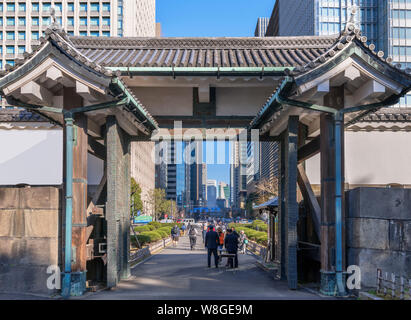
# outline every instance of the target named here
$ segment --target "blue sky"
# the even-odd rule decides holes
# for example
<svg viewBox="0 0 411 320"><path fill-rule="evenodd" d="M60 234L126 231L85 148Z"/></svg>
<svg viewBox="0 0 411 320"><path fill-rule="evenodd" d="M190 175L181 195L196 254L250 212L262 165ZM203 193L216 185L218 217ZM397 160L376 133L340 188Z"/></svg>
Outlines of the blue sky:
<svg viewBox="0 0 411 320"><path fill-rule="evenodd" d="M265 16L270 17L276 0L174 0L156 0L157 11L156 21L162 23L162 35L165 37L203 37L207 36L211 37L228 36L253 36L257 20L257 18Z"/></svg>
<svg viewBox="0 0 411 320"><path fill-rule="evenodd" d="M156 0L156 20L162 24L162 36L167 37L243 37L254 36L257 19L259 17L270 17L276 0L166 0ZM228 144L225 149L225 154L226 164L215 164L207 166L208 178L229 183L229 167Z"/></svg>

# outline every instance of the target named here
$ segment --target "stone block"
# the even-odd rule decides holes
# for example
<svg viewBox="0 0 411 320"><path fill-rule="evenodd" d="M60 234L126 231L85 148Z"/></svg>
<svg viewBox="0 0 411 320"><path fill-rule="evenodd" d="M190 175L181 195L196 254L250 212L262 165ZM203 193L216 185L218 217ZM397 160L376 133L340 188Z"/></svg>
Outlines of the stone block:
<svg viewBox="0 0 411 320"><path fill-rule="evenodd" d="M0 188L0 209L17 209L19 206L18 200L19 198L19 188L1 187Z"/></svg>
<svg viewBox="0 0 411 320"><path fill-rule="evenodd" d="M411 222L405 222L404 225L404 231L403 246L403 250L411 252Z"/></svg>
<svg viewBox="0 0 411 320"><path fill-rule="evenodd" d="M411 220L411 189L385 188L357 188L353 190L350 190L347 194L347 207L349 208L348 213L349 217L375 218L382 219L394 219Z"/></svg>
<svg viewBox="0 0 411 320"><path fill-rule="evenodd" d="M380 269L384 272L394 273L398 276L402 276L411 278L411 252L403 252L384 250L348 248L348 254L347 265L358 265L361 270L361 280L362 290L369 288L375 288L377 283L377 269Z"/></svg>
<svg viewBox="0 0 411 320"><path fill-rule="evenodd" d="M48 238L54 238L58 237L59 223L59 210L28 210L24 210L25 235L26 237L39 238L45 237Z"/></svg>
<svg viewBox="0 0 411 320"><path fill-rule="evenodd" d="M362 248L379 249L384 250L389 248L389 221L380 219L356 218L347 218L347 243L348 247L357 248Z"/></svg>
<svg viewBox="0 0 411 320"><path fill-rule="evenodd" d="M29 187L21 189L21 198L22 208L29 209L59 209L61 206L59 194L59 189L55 187Z"/></svg>
<svg viewBox="0 0 411 320"><path fill-rule="evenodd" d="M403 236L403 223L402 221L394 220L390 220L389 223L389 249L392 250L398 251L402 250Z"/></svg>
<svg viewBox="0 0 411 320"><path fill-rule="evenodd" d="M47 266L37 266L33 265L27 266L17 265L19 266L4 265L0 264L0 284L1 282L0 292L17 293L36 293L50 295L56 293L56 290L51 290L47 288L47 279L52 275L47 273Z"/></svg>
<svg viewBox="0 0 411 320"><path fill-rule="evenodd" d="M16 238L0 237L0 264L23 265L46 265L46 266L58 264L58 238L37 238L39 239L32 238L28 239L22 238Z"/></svg>
<svg viewBox="0 0 411 320"><path fill-rule="evenodd" d="M0 210L0 237L9 237L13 236L14 232L14 219L16 212L16 210Z"/></svg>

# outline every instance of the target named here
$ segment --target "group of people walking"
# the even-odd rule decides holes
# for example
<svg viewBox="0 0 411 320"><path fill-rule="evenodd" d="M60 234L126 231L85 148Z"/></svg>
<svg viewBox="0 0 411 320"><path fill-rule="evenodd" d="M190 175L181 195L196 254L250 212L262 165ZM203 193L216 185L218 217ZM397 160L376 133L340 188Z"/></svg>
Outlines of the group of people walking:
<svg viewBox="0 0 411 320"><path fill-rule="evenodd" d="M246 248L248 240L243 230L239 234L233 227L227 229L222 225L216 227L212 224L207 227L204 223L202 233L204 245L207 250L207 257L208 267L211 267L211 257L213 254L215 267L218 268L224 255L224 248L227 254L227 260L226 267L234 268L238 268L238 251L244 254L246 253ZM184 230L188 229L188 234L190 242L190 246L191 250L194 250L196 243L198 233L194 225L188 225ZM173 242L173 246L177 246L182 230L176 225L171 229L171 234Z"/></svg>
<svg viewBox="0 0 411 320"><path fill-rule="evenodd" d="M227 229L224 234L222 227L218 227L216 232L214 225L210 225L207 229L205 234L204 243L207 250L207 257L208 267L211 267L211 256L214 255L214 263L216 268L218 268L223 256L224 247L228 255L226 267L234 268L238 268L238 252L239 248L242 253L245 253L246 245L248 241L243 231L237 233L234 227Z"/></svg>

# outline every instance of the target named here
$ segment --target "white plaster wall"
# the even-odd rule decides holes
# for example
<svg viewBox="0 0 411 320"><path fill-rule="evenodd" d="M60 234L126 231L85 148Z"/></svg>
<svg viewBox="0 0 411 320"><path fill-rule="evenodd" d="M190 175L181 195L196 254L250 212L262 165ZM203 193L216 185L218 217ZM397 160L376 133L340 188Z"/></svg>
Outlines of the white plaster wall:
<svg viewBox="0 0 411 320"><path fill-rule="evenodd" d="M411 184L411 132L345 132L345 161L346 167L345 178L347 183L352 184L388 184L392 183L407 184ZM320 156L319 154L306 162L306 168L308 177L312 184L320 184Z"/></svg>
<svg viewBox="0 0 411 320"><path fill-rule="evenodd" d="M59 185L63 183L63 130L0 130L0 185L13 185L20 184L43 185ZM104 165L103 161L97 158L92 155L88 154L88 184L93 185L98 185L103 175Z"/></svg>
<svg viewBox="0 0 411 320"><path fill-rule="evenodd" d="M133 91L138 98L153 116L160 115L169 115L192 116L193 102L193 88L189 87L134 87Z"/></svg>
<svg viewBox="0 0 411 320"><path fill-rule="evenodd" d="M35 185L58 185L62 183L63 157L63 146L62 144L63 134L62 130L0 130L0 185L30 184Z"/></svg>
<svg viewBox="0 0 411 320"><path fill-rule="evenodd" d="M216 112L217 116L255 116L261 108L273 91L273 87L256 87L232 88L228 87L222 88L218 87L216 90Z"/></svg>

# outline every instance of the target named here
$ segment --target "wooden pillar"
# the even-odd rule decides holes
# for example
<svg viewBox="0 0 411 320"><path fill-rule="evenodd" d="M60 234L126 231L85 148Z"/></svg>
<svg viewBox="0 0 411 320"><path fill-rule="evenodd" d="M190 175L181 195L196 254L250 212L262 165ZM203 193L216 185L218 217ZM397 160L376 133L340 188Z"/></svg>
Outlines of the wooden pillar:
<svg viewBox="0 0 411 320"><path fill-rule="evenodd" d="M321 157L321 291L325 294L334 295L335 287L335 263L336 259L335 244L335 183L336 179L335 162L335 139L334 118L332 115L322 114L320 123L321 129L320 147ZM343 108L344 102L344 87L334 87L330 89L330 93L324 97L324 105L339 109ZM342 201L343 207L342 211L343 233L343 269L345 265L345 228L344 191ZM343 160L344 158L344 143L341 143L341 154ZM342 125L341 135L344 142L344 129ZM344 176L344 161L342 161L343 175ZM344 178L342 183L342 190L344 190Z"/></svg>
<svg viewBox="0 0 411 320"><path fill-rule="evenodd" d="M107 178L107 200L106 209L107 231L107 284L108 288L117 286L118 281L129 277L130 271L128 260L129 260L130 208L130 138L120 127L116 120L115 116L108 116L106 124L106 138L107 154L106 158Z"/></svg>
<svg viewBox="0 0 411 320"><path fill-rule="evenodd" d="M82 295L86 289L86 268L87 258L86 245L87 241L86 237L87 219L87 155L88 149L87 126L87 118L83 115L78 115L74 117L73 140L73 177L72 187L73 191L72 206L72 221L71 266L71 295ZM69 110L83 106L83 99L75 92L74 88L65 88L62 90L64 110ZM63 131L63 139L66 140L66 129L64 126ZM66 173L66 160L64 156L63 167ZM66 154L66 143L63 143L64 154ZM68 177L64 173L64 181ZM64 200L64 212L66 202Z"/></svg>
<svg viewBox="0 0 411 320"><path fill-rule="evenodd" d="M279 182L279 204L278 223L279 229L278 231L280 236L278 250L278 255L281 267L280 272L280 276L282 280L287 280L286 263L286 228L285 201L285 168L286 144L285 135L283 132L280 144L280 151Z"/></svg>
<svg viewBox="0 0 411 320"><path fill-rule="evenodd" d="M281 141L280 160L280 190L279 202L280 210L279 215L280 236L281 238L280 243L281 279L287 279L289 289L297 289L298 274L297 273L297 227L298 215L297 192L297 160L298 126L299 118L296 116L290 116L287 130L283 133Z"/></svg>
<svg viewBox="0 0 411 320"><path fill-rule="evenodd" d="M286 257L287 277L289 289L297 289L297 227L298 215L297 192L297 172L298 130L299 116L289 116L288 126L286 134L285 163L285 216L287 225L286 232L286 241L287 253Z"/></svg>
<svg viewBox="0 0 411 320"><path fill-rule="evenodd" d="M86 264L87 260L86 245L87 241L86 237L87 219L87 156L88 150L87 123L87 117L84 115L77 115L74 120L74 129L73 158L73 203L72 236L73 258L72 271L74 272L79 271L86 272Z"/></svg>

